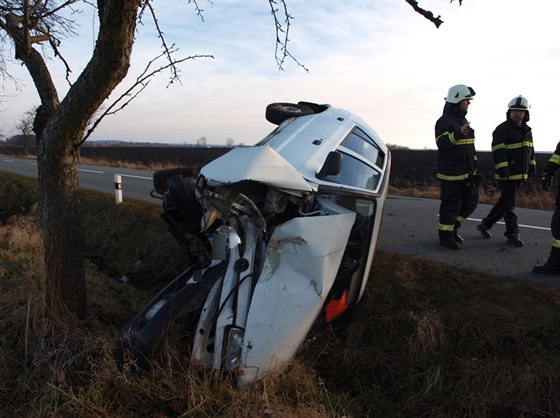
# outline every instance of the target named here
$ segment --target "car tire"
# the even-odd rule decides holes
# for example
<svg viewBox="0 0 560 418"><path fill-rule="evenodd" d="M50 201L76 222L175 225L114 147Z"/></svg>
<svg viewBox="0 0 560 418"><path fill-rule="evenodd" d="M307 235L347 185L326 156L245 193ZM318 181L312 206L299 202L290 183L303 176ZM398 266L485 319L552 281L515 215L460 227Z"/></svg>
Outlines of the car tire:
<svg viewBox="0 0 560 418"><path fill-rule="evenodd" d="M290 118L312 114L315 112L310 108L301 104L287 103L279 103L281 102L269 104L266 108L266 120L274 124L278 125Z"/></svg>
<svg viewBox="0 0 560 418"><path fill-rule="evenodd" d="M183 177L191 177L194 173L192 168L176 168L174 169L165 169L157 171L153 174L153 182L154 190L158 193L162 195L168 190L167 182L168 178L174 175L180 175Z"/></svg>

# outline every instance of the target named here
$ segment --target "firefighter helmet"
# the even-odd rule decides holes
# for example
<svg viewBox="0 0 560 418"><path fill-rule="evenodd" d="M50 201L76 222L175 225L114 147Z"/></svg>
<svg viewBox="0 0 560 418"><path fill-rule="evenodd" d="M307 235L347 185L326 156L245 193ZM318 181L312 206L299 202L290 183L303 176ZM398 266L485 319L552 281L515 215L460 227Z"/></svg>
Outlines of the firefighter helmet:
<svg viewBox="0 0 560 418"><path fill-rule="evenodd" d="M507 116L509 120L511 110L520 110L525 111L525 115L523 119L526 124L530 119L530 115L529 108L530 110L530 105L527 99L524 96L520 95L513 98L508 104Z"/></svg>
<svg viewBox="0 0 560 418"><path fill-rule="evenodd" d="M463 100L471 100L474 98L475 92L473 88L461 84L453 86L448 90L448 94L446 100L447 102L456 104L461 102Z"/></svg>
<svg viewBox="0 0 560 418"><path fill-rule="evenodd" d="M518 95L511 100L508 105L508 109L511 110L523 110L527 111L530 109L530 105L527 99L521 95Z"/></svg>

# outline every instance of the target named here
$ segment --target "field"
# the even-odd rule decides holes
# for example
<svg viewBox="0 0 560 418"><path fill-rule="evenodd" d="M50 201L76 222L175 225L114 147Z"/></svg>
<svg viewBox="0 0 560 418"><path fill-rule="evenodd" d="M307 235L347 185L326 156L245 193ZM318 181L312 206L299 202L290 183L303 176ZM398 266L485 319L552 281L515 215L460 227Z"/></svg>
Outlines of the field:
<svg viewBox="0 0 560 418"><path fill-rule="evenodd" d="M184 167L201 167L231 149L226 147L218 147L130 146L83 146L80 150L80 155L82 162L101 162L105 164L114 165L159 168ZM395 149L391 151L392 159L391 186L399 189L406 188L413 188L424 189L437 186L438 182L435 176L437 169L437 150L421 150ZM493 178L494 174L491 152L478 152L479 172L483 179L482 185L486 190L495 187ZM535 158L537 162L537 176L525 185L527 190L533 192L539 190L540 180L540 172L547 162L551 154L537 153ZM21 147L0 146L0 154L19 156L23 155ZM34 156L32 148L29 155Z"/></svg>

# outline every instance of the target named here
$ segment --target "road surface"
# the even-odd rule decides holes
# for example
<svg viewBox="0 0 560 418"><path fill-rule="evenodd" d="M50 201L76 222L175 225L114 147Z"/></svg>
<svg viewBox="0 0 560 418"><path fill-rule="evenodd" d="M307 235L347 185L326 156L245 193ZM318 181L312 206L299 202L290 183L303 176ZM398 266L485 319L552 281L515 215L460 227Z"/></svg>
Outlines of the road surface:
<svg viewBox="0 0 560 418"><path fill-rule="evenodd" d="M152 179L153 171L125 169L104 166L82 165L78 165L78 172L80 187L91 190L114 194L115 190L115 175L118 174L122 176L122 182L123 200L130 199L146 201L154 203L161 203L161 200L150 197L150 192L153 187ZM35 160L6 157L0 157L0 171L6 171L30 177L37 177L37 164Z"/></svg>
<svg viewBox="0 0 560 418"><path fill-rule="evenodd" d="M492 227L493 238L483 239L475 227L489 211L490 205L480 204L475 212L464 224L460 231L465 240L462 250L450 250L439 245L437 232L439 200L391 195L387 198L378 249L438 261L465 270L504 276L546 286L560 288L560 276L539 275L531 272L533 264L546 261L550 248L551 238L549 226L552 211L517 208L520 225L520 236L525 242L525 246L517 249L507 244L503 233L505 228L502 222ZM78 165L80 186L84 188L114 194L114 176L119 173L123 179L122 187L124 200L135 199L159 204L161 201L150 196L153 172L140 170L132 170L98 166ZM33 177L37 176L36 162L32 160L0 157L0 172L5 171Z"/></svg>
<svg viewBox="0 0 560 418"><path fill-rule="evenodd" d="M560 276L540 275L532 272L533 264L543 263L548 257L552 240L549 227L552 211L518 208L516 210L520 225L520 238L525 241L525 246L520 248L510 246L503 235L505 228L503 222L496 224L490 231L493 235L490 240L482 237L476 227L491 209L491 205L479 204L474 213L464 223L459 232L465 241L461 250L451 250L440 246L437 232L439 200L400 196L389 196L386 204L378 249L435 260L458 268L519 279L546 286L560 288Z"/></svg>

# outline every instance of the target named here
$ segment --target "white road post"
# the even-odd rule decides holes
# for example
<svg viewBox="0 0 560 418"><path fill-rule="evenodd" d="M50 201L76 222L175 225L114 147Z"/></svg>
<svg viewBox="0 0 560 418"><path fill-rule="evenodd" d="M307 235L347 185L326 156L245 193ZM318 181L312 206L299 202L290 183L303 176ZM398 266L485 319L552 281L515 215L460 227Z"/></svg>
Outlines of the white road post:
<svg viewBox="0 0 560 418"><path fill-rule="evenodd" d="M122 179L121 175L115 174L114 178L115 184L115 196L116 204L118 205L123 202L122 195Z"/></svg>

